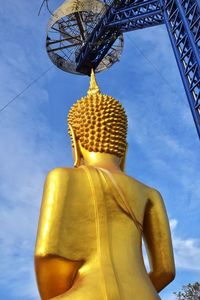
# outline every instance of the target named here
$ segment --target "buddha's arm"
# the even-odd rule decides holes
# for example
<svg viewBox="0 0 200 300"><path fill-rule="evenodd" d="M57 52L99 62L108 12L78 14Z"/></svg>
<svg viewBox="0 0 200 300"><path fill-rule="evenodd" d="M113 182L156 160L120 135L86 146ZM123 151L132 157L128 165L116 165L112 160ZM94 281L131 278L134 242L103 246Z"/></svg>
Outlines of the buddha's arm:
<svg viewBox="0 0 200 300"><path fill-rule="evenodd" d="M56 169L51 171L47 177L44 189L43 197L38 230L35 254L35 268L38 287L42 300L46 300L59 295L67 291L71 286L77 271L81 264L81 262L71 261L64 257L64 251L62 247L64 247L61 242L62 236L62 225L63 227L62 219L64 206L68 193L68 177L65 169Z"/></svg>
<svg viewBox="0 0 200 300"><path fill-rule="evenodd" d="M150 193L145 213L144 224L144 237L148 255L149 259L150 265L151 270L149 274L151 280L156 290L159 292L174 279L175 275L175 269L171 237L168 219L166 211L161 195L157 191L152 189Z"/></svg>
<svg viewBox="0 0 200 300"><path fill-rule="evenodd" d="M56 256L47 256L43 257L35 256L35 268L37 280L38 287L40 294L42 300L47 300L62 294L66 292L69 288L70 289L76 276L77 272L80 267L82 263L80 262L70 261L66 259Z"/></svg>

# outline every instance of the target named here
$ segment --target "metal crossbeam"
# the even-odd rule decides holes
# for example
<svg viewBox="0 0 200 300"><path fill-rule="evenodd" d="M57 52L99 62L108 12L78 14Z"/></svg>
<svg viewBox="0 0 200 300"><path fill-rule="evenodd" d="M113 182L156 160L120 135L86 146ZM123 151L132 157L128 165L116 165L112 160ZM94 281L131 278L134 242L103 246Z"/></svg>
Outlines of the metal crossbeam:
<svg viewBox="0 0 200 300"><path fill-rule="evenodd" d="M162 7L159 1L157 0L153 0L144 2L141 3L133 4L127 8L120 9L116 11L112 21L107 25L110 26L118 26L120 27L120 31L123 32L131 31L147 27L163 24L164 20L163 19Z"/></svg>
<svg viewBox="0 0 200 300"><path fill-rule="evenodd" d="M90 73L91 68L96 68L121 33L158 25L165 23L167 28L173 49L182 79L188 99L191 110L196 126L200 138L200 4L199 0L120 0L105 0L107 7L105 13L90 35L85 44L81 49L76 58L77 68L78 71L86 74Z"/></svg>
<svg viewBox="0 0 200 300"><path fill-rule="evenodd" d="M164 18L177 62L184 86L188 99L190 107L192 113L199 137L200 137L200 11L197 0L185 0L181 1L175 0L162 0L164 7Z"/></svg>
<svg viewBox="0 0 200 300"><path fill-rule="evenodd" d="M113 44L121 33L126 31L135 30L143 28L163 24L163 15L162 15L160 2L158 0L154 1L150 0L137 1L125 0L123 1L115 0L108 4L110 4L104 15L96 26L79 53L76 58L77 67L77 71L87 74L90 74L91 68L95 69ZM128 16L129 14L130 18L126 18L126 23L124 20L124 16Z"/></svg>

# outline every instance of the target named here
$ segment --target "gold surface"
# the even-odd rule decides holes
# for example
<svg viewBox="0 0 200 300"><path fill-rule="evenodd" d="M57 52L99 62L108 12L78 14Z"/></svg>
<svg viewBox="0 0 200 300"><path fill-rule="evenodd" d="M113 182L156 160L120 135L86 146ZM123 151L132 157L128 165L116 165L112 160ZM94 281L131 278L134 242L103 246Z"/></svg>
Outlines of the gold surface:
<svg viewBox="0 0 200 300"><path fill-rule="evenodd" d="M74 104L69 112L68 118L68 122L71 126L77 139L78 139L83 147L90 152L99 152L113 154L122 158L126 150L127 121L127 117L124 109L119 101L110 96L101 94L99 88L96 83L94 72L92 72L90 87L87 95L79 100ZM69 133L72 137L72 131L70 128Z"/></svg>
<svg viewBox="0 0 200 300"><path fill-rule="evenodd" d="M100 90L97 84L95 76L93 69L92 69L91 73L90 86L87 93L89 95L87 96L98 94L100 93Z"/></svg>
<svg viewBox="0 0 200 300"><path fill-rule="evenodd" d="M157 293L173 280L175 272L171 239L167 215L161 195L156 190L149 187L122 172L124 164L125 149L122 156L101 152L88 151L82 144L72 123L70 126L71 136L73 140L73 150L76 168L58 168L51 171L47 177L44 189L35 253L35 265L37 281L41 299L86 300L153 300L160 299ZM149 275L145 269L142 252L142 239L144 239L147 249L151 270ZM92 97L93 93L88 93L88 97ZM92 89L96 88L93 80Z"/></svg>

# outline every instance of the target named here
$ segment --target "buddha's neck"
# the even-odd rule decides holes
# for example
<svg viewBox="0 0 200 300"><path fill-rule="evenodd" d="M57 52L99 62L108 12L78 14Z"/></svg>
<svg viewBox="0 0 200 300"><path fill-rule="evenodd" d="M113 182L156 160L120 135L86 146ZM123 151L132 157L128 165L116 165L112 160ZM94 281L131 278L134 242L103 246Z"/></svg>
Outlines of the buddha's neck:
<svg viewBox="0 0 200 300"><path fill-rule="evenodd" d="M92 166L106 169L110 171L116 172L120 172L120 158L114 155L104 153L88 152L88 151L83 154L83 164L88 166Z"/></svg>

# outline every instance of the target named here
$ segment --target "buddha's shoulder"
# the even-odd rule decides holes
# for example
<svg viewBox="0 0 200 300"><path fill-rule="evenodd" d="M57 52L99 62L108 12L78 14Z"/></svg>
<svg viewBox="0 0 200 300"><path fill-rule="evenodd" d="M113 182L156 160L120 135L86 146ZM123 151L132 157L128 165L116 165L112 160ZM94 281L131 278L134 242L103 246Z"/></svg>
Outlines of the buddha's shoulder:
<svg viewBox="0 0 200 300"><path fill-rule="evenodd" d="M150 194L155 191L157 191L152 187L149 186L145 183L144 183L137 179L131 176L127 175L125 175L125 177L134 187L144 191L148 194Z"/></svg>
<svg viewBox="0 0 200 300"><path fill-rule="evenodd" d="M79 176L79 173L81 176L82 170L78 168L71 168L61 167L57 167L50 171L47 176L47 180L53 181L56 180L66 180L70 178L71 177L75 177Z"/></svg>

